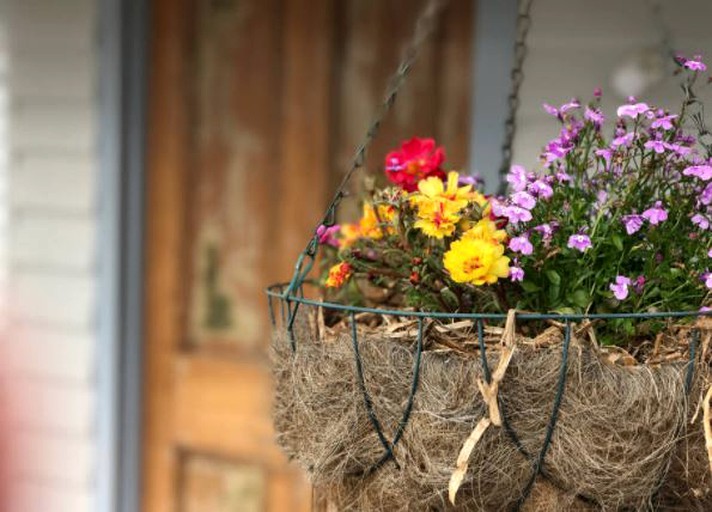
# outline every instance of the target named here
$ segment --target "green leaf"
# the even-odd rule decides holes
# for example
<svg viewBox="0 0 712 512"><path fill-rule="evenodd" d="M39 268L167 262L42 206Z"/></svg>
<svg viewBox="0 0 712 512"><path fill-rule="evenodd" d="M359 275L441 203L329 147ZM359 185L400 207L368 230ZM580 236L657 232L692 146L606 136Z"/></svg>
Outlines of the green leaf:
<svg viewBox="0 0 712 512"><path fill-rule="evenodd" d="M541 290L541 287L534 283L533 282L524 280L521 284L522 288L527 292L529 293L533 293Z"/></svg>
<svg viewBox="0 0 712 512"><path fill-rule="evenodd" d="M561 282L561 276L554 270L546 270L546 275L549 280L555 287L559 287Z"/></svg>
<svg viewBox="0 0 712 512"><path fill-rule="evenodd" d="M623 241L620 235L616 234L613 234L611 238L612 241L614 246L620 251L624 250L623 249Z"/></svg>
<svg viewBox="0 0 712 512"><path fill-rule="evenodd" d="M457 295L453 291L446 287L440 290L440 293L444 300L451 306L455 308L459 305L459 301Z"/></svg>
<svg viewBox="0 0 712 512"><path fill-rule="evenodd" d="M590 299L589 294L584 290L580 289L577 290L569 296L569 302L581 308L585 308L589 305Z"/></svg>

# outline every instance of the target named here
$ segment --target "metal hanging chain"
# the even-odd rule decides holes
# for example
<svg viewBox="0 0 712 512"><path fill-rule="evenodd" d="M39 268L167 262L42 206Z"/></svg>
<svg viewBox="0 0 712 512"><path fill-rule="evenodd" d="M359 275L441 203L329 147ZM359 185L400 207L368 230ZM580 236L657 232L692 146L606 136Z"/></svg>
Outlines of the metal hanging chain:
<svg viewBox="0 0 712 512"><path fill-rule="evenodd" d="M379 107L361 143L356 150L350 165L324 215L315 228L309 241L296 263L294 275L286 292L289 296L303 281L309 272L318 248L318 239L316 231L320 225L332 226L335 222L336 209L346 194L346 186L355 172L364 166L368 149L378 133L383 121L394 105L397 96L419 55L421 48L438 26L439 16L450 0L428 0L417 20L413 36L405 48L402 58L395 73L390 77L383 102ZM305 257L309 257L310 261L304 269Z"/></svg>
<svg viewBox="0 0 712 512"><path fill-rule="evenodd" d="M513 65L510 73L511 85L510 93L508 97L508 113L505 123L505 132L502 147L502 160L499 172L500 180L499 193L503 193L506 187L505 176L509 170L511 164L513 143L516 132L516 116L520 103L519 92L524 79L523 66L528 52L527 43L527 38L531 23L530 13L533 0L518 0L518 13L516 25L516 34Z"/></svg>

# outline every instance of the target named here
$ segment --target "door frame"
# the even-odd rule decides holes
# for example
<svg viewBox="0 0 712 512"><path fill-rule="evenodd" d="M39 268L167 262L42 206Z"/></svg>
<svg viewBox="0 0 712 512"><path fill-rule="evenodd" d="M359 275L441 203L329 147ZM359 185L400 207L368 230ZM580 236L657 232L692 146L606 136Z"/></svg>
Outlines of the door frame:
<svg viewBox="0 0 712 512"><path fill-rule="evenodd" d="M138 512L141 492L141 430L143 323L143 286L145 147L146 120L148 2L125 2L121 0L98 0L98 68L99 126L98 183L99 225L97 241L97 264L99 277L97 293L97 339L96 360L98 393L96 417L97 425L96 486L95 509L99 512Z"/></svg>

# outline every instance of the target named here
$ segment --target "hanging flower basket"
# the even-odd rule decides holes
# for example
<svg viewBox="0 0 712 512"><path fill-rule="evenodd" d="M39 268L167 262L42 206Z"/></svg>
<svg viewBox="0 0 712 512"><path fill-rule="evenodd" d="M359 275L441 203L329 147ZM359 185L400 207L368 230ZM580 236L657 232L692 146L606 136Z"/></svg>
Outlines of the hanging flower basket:
<svg viewBox="0 0 712 512"><path fill-rule="evenodd" d="M544 110L561 122L560 136L546 144L538 173L508 164L513 128L505 145L506 195L486 196L477 190L477 179L444 170L445 151L432 140L413 138L385 156L383 186L370 191L363 201L363 215L357 223L337 225L334 219L351 175L364 164L365 153L413 63L418 45L431 30L440 4L432 1L419 22L414 40L389 87L384 104L318 228L299 259L291 282L267 289L274 332L275 426L284 451L308 471L320 497L341 510L712 510L712 446L710 366L712 263L712 151L693 90L699 74L707 70L700 58L675 60L685 77L683 107L676 115L632 99L618 109L612 136L606 137L599 91L587 106L576 100ZM309 278L317 260L322 268L319 277ZM692 123L700 138L689 132Z"/></svg>

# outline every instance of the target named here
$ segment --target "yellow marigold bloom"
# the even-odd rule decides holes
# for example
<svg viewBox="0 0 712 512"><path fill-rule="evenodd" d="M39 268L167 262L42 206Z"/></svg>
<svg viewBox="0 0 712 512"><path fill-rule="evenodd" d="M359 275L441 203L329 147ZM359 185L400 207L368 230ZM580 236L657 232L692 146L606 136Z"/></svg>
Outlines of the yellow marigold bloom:
<svg viewBox="0 0 712 512"><path fill-rule="evenodd" d="M467 185L462 187L458 187L459 174L454 171L450 171L447 177L447 184L444 184L442 180L436 177L432 177L419 181L418 186L419 194L414 194L411 199L411 203L419 208L421 204L428 204L434 201L443 201L455 203L452 205L459 210L466 207L471 197L472 185Z"/></svg>
<svg viewBox="0 0 712 512"><path fill-rule="evenodd" d="M420 229L428 236L441 239L445 236L451 236L455 231L457 224L460 220L459 209L451 203L440 201L436 201L430 204L418 206L418 215L419 219L414 223L415 227Z"/></svg>
<svg viewBox="0 0 712 512"><path fill-rule="evenodd" d="M360 236L377 240L383 237L384 233L382 228L382 224L389 224L386 227L386 233L391 234L395 232L393 224L396 214L396 209L391 205L378 205L377 211L371 203L364 203L363 208L363 214L359 224Z"/></svg>
<svg viewBox="0 0 712 512"><path fill-rule="evenodd" d="M460 211L468 205L471 193L471 186L458 187L458 172L449 172L446 185L438 177L432 177L422 180L418 184L419 193L414 194L410 200L412 205L417 208L418 219L414 225L423 231L426 235L440 239L453 234L460 219Z"/></svg>
<svg viewBox="0 0 712 512"><path fill-rule="evenodd" d="M449 272L452 279L458 283L470 283L475 285L494 284L498 279L507 277L509 272L509 258L503 255L504 251L504 246L500 244L494 244L490 241L476 238L469 238L452 242L450 250L445 253L443 261L445 267Z"/></svg>
<svg viewBox="0 0 712 512"><path fill-rule="evenodd" d="M359 224L342 224L340 229L341 239L341 248L345 248L350 246L357 240L361 237L361 230Z"/></svg>
<svg viewBox="0 0 712 512"><path fill-rule="evenodd" d="M477 222L474 226L469 228L462 236L462 239L477 239L489 241L495 244L499 244L503 242L507 239L507 233L503 230L497 229L496 222L486 218Z"/></svg>
<svg viewBox="0 0 712 512"><path fill-rule="evenodd" d="M331 288L337 288L342 286L350 277L352 273L352 269L351 265L345 262L341 262L332 266L329 270L327 278L325 282L325 286Z"/></svg>

